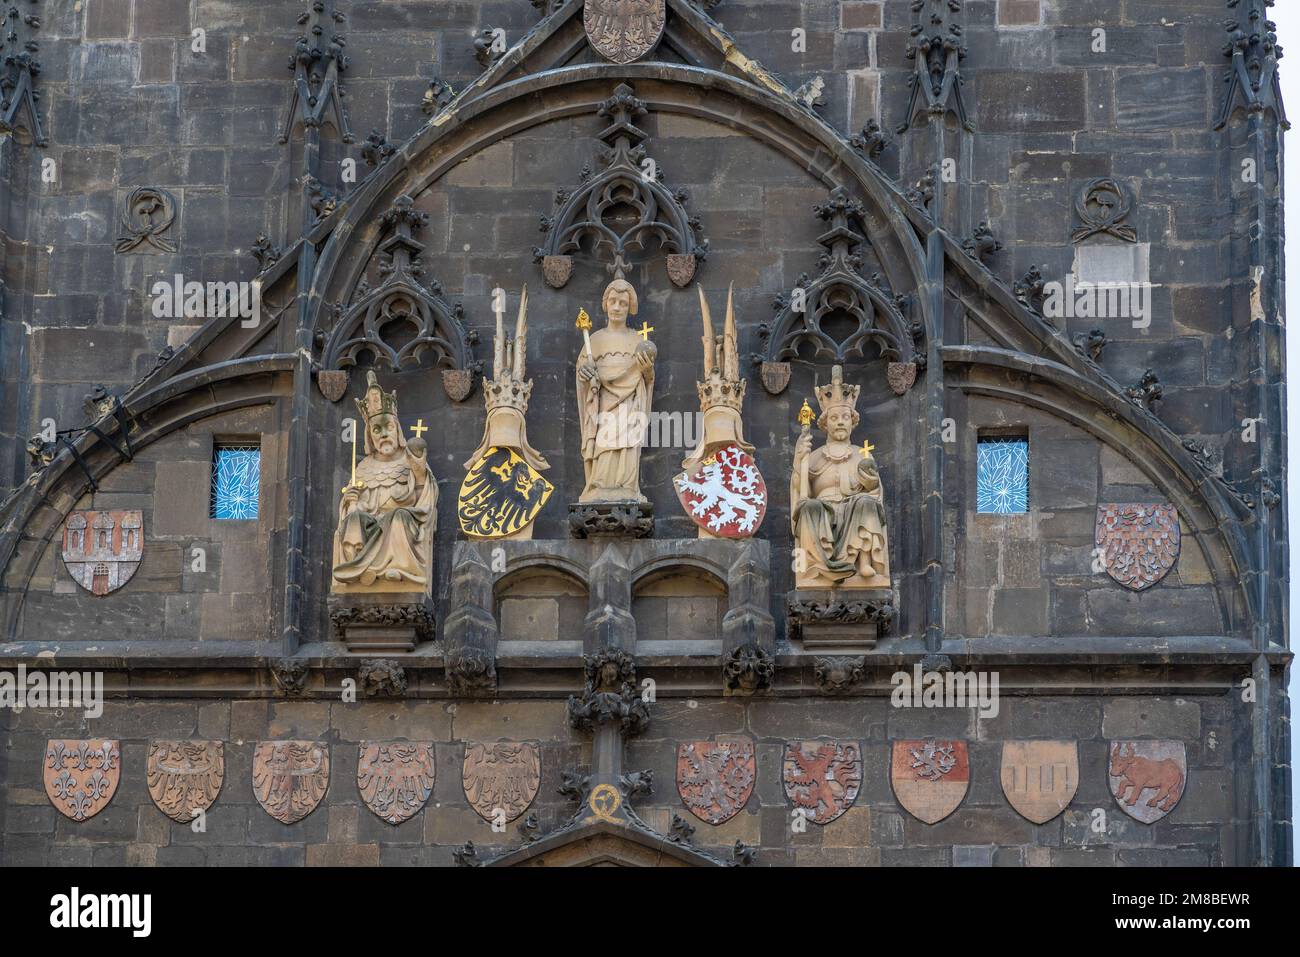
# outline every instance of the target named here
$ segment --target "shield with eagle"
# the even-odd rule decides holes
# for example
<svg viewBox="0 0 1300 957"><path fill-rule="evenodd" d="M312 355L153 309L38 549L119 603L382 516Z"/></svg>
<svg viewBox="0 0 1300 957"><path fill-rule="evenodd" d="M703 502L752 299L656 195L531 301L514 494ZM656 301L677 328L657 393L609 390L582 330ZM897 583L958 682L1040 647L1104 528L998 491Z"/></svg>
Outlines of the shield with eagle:
<svg viewBox="0 0 1300 957"><path fill-rule="evenodd" d="M627 64L638 60L654 49L663 35L666 18L666 0L587 0L584 9L584 27L590 43L603 56L614 63Z"/></svg>
<svg viewBox="0 0 1300 957"><path fill-rule="evenodd" d="M1141 591L1160 582L1175 565L1179 557L1181 536L1178 512L1173 504L1110 503L1098 505L1095 534L1098 556L1108 575L1119 584L1133 591Z"/></svg>
<svg viewBox="0 0 1300 957"><path fill-rule="evenodd" d="M222 787L225 767L222 741L172 740L156 740L151 743L147 764L146 782L151 797L158 808L170 818L180 823L190 823L200 812L204 812L213 805Z"/></svg>
<svg viewBox="0 0 1300 957"><path fill-rule="evenodd" d="M470 469L461 486L458 504L458 515L462 532L471 537L484 539L505 538L518 534L533 521L554 490L554 486L539 473L513 449L493 447Z"/></svg>
<svg viewBox="0 0 1300 957"><path fill-rule="evenodd" d="M767 487L753 458L736 444L729 444L703 460L692 474L682 472L674 478L674 485L683 508L697 525L710 535L721 538L738 539L752 537L765 517L768 496Z"/></svg>

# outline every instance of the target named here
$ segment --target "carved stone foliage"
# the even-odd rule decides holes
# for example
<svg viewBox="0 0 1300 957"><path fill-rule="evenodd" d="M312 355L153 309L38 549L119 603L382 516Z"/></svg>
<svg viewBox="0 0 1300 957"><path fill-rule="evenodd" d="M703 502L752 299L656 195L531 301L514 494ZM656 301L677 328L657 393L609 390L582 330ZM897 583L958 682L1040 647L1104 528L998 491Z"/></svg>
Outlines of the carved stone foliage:
<svg viewBox="0 0 1300 957"><path fill-rule="evenodd" d="M571 725L577 729L589 731L602 724L617 724L623 736L632 736L641 732L649 724L649 710L636 686L636 669L634 657L620 650L606 650L584 657L585 684L581 697L571 696L568 700L568 714Z"/></svg>
<svg viewBox="0 0 1300 957"><path fill-rule="evenodd" d="M654 524L652 505L639 503L575 503L570 506L569 518L571 536L580 539L603 537L647 538L653 536Z"/></svg>
<svg viewBox="0 0 1300 957"><path fill-rule="evenodd" d="M310 671L306 661L297 659L283 658L270 662L270 668L273 681L279 691L288 695L299 695L305 690Z"/></svg>
<svg viewBox="0 0 1300 957"><path fill-rule="evenodd" d="M481 743L467 742L463 766L462 781L467 800L476 813L490 823L504 815L505 824L522 816L535 798L540 784L541 763L539 745L527 742L509 742Z"/></svg>
<svg viewBox="0 0 1300 957"><path fill-rule="evenodd" d="M422 99L421 108L425 115L432 117L442 112L451 102L455 96L455 91L451 85L436 76L430 83Z"/></svg>
<svg viewBox="0 0 1300 957"><path fill-rule="evenodd" d="M1163 397L1163 389L1157 374L1151 369L1147 369L1137 384L1127 389L1126 394L1130 400L1145 410L1154 413Z"/></svg>
<svg viewBox="0 0 1300 957"><path fill-rule="evenodd" d="M116 252L123 254L146 246L158 251L171 253L177 250L175 243L165 235L170 229L176 220L176 205L174 197L166 190L156 187L143 186L134 188L125 198L120 215L119 235L114 246Z"/></svg>
<svg viewBox="0 0 1300 957"><path fill-rule="evenodd" d="M497 680L494 657L483 649L467 646L457 651L447 660L446 671L450 688L454 695L461 697L490 693L495 689Z"/></svg>
<svg viewBox="0 0 1300 957"><path fill-rule="evenodd" d="M889 138L875 118L868 120L861 132L850 137L849 141L851 146L869 159L874 161L890 144Z"/></svg>
<svg viewBox="0 0 1300 957"><path fill-rule="evenodd" d="M123 587L133 578L143 558L144 544L143 513L137 510L91 511L73 510L64 523L61 557L71 577L85 590L98 597L104 597Z"/></svg>
<svg viewBox="0 0 1300 957"><path fill-rule="evenodd" d="M913 0L911 8L916 16L911 31L911 38L906 49L906 58L915 62L915 68L909 79L910 95L904 120L896 132L903 133L911 127L922 103L930 117L942 118L949 110L954 110L964 130L973 131L975 127L969 118L963 95L964 79L960 71L960 64L967 54L961 25L953 15L961 12L963 0Z"/></svg>
<svg viewBox="0 0 1300 957"><path fill-rule="evenodd" d="M190 823L199 812L205 811L213 805L221 789L224 778L224 747L221 741L162 740L151 742L147 765L146 783L151 797L157 807L170 818L180 823Z"/></svg>
<svg viewBox="0 0 1300 957"><path fill-rule="evenodd" d="M1266 18L1266 8L1273 5L1273 0L1227 0L1227 7L1232 15L1223 22L1229 37L1223 48L1223 54L1232 60L1225 80L1228 88L1223 107L1214 128L1219 131L1225 127L1234 109L1241 107L1252 114L1272 109L1284 128L1289 128L1283 104L1278 73L1278 62L1282 57L1282 49L1277 41L1276 24Z"/></svg>
<svg viewBox="0 0 1300 957"><path fill-rule="evenodd" d="M1152 824L1168 815L1177 805L1185 790L1187 769L1185 744L1181 741L1159 740L1111 741L1108 771L1110 789L1124 813L1145 824Z"/></svg>
<svg viewBox="0 0 1300 957"><path fill-rule="evenodd" d="M591 46L606 59L618 64L628 64L644 57L657 46L663 34L666 20L666 0L587 0L584 6L584 27Z"/></svg>
<svg viewBox="0 0 1300 957"><path fill-rule="evenodd" d="M292 824L306 817L317 807L328 789L330 765L328 747L323 743L299 740L259 741L254 751L252 782L255 799L269 815L284 824Z"/></svg>
<svg viewBox="0 0 1300 957"><path fill-rule="evenodd" d="M862 680L865 664L865 657L826 656L816 658L814 664L814 678L820 691L827 695L843 694L852 690Z"/></svg>
<svg viewBox="0 0 1300 957"><path fill-rule="evenodd" d="M307 129L320 129L329 118L346 144L353 141L341 87L341 77L351 61L344 51L346 38L337 32L347 17L337 9L336 0L313 0L297 20L303 31L295 43L295 49L287 64L294 77L293 93L279 142L286 143L296 123L301 122Z"/></svg>
<svg viewBox="0 0 1300 957"><path fill-rule="evenodd" d="M733 649L726 657L723 663L723 676L725 687L732 692L747 694L770 687L775 673L776 664L773 655L765 649L752 642L747 642Z"/></svg>
<svg viewBox="0 0 1300 957"><path fill-rule="evenodd" d="M282 251L270 242L269 238L263 233L260 232L249 251L258 261L258 274L264 272L277 262L282 257ZM342 387L346 389L346 379Z"/></svg>
<svg viewBox="0 0 1300 957"><path fill-rule="evenodd" d="M751 739L683 742L679 744L677 764L677 787L684 804L699 819L713 825L720 825L740 812L752 794L756 773L755 748Z"/></svg>
<svg viewBox="0 0 1300 957"><path fill-rule="evenodd" d="M426 353L432 356L436 365L444 369L444 387L455 402L468 396L468 389L448 388L446 372L459 372L471 376L476 369L471 350L472 338L463 325L463 307L458 303L452 307L442 296L441 283L422 284L423 268L420 257L424 247L413 235L428 223L428 214L417 210L410 195L399 196L381 221L389 235L379 246L381 284L371 290L364 282L357 288L355 301L346 308L336 307L338 318L324 348L321 365L324 370L340 370L355 366L361 353L370 352L377 364L395 370L419 362Z"/></svg>
<svg viewBox="0 0 1300 957"><path fill-rule="evenodd" d="M1104 177L1090 180L1082 189L1075 202L1075 207L1080 223L1073 229L1072 240L1076 244L1095 236L1106 235L1130 243L1138 242L1136 230L1124 222L1132 209L1132 196L1126 187L1113 178Z"/></svg>
<svg viewBox="0 0 1300 957"><path fill-rule="evenodd" d="M925 356L917 351L916 332L906 321L900 309L901 303L885 288L879 273L867 278L860 275L864 259L858 248L869 241L853 227L864 218L865 208L842 187L834 188L827 202L813 208L816 215L830 226L817 241L826 249L818 262L823 272L814 280L804 273L792 294L779 296L774 303L776 318L760 327L759 334L766 341L762 381L769 394L779 394L789 382L789 361L799 357L801 350L811 350L812 357L840 363L853 356L865 357L867 345L873 342L881 359L924 366ZM843 324L846 334L834 335L833 323Z"/></svg>
<svg viewBox="0 0 1300 957"><path fill-rule="evenodd" d="M964 241L963 248L968 255L983 263L993 254L1003 249L1003 244L997 240L988 222L978 223L971 238Z"/></svg>
<svg viewBox="0 0 1300 957"><path fill-rule="evenodd" d="M970 780L969 748L964 740L900 740L893 743L891 765L891 783L899 804L915 817L927 824L935 824L947 817L958 807L968 791Z"/></svg>
<svg viewBox="0 0 1300 957"><path fill-rule="evenodd" d="M897 612L891 599L873 599L856 600L791 598L787 607L789 622L796 628L811 624L840 624L845 625L876 624L883 633L891 626Z"/></svg>
<svg viewBox="0 0 1300 957"><path fill-rule="evenodd" d="M540 263L549 286L562 289L572 274L573 256L583 251L607 263L609 271L620 279L630 267L633 251L649 253L654 247L666 254L669 279L681 289L690 283L708 252L708 241L696 239L702 224L684 208L688 198L684 190L672 191L663 184L656 165L656 177L646 180L642 165L647 158L647 134L636 126L636 119L648 113L645 104L634 96L634 89L627 83L617 86L612 97L602 103L597 114L610 123L598 136L605 146L600 153L597 172L585 166L578 187L556 192L557 212L542 219L542 230L548 235L543 246L533 248L535 262Z"/></svg>
<svg viewBox="0 0 1300 957"><path fill-rule="evenodd" d="M41 73L41 65L35 56L40 48L35 36L41 25L37 0L13 0L0 9L0 133L11 134L25 131L35 145L45 147L47 142L36 106L40 95L35 88L35 78Z"/></svg>
<svg viewBox="0 0 1300 957"><path fill-rule="evenodd" d="M787 742L784 755L782 776L785 793L796 809L803 811L809 821L821 825L827 824L839 817L855 803L862 783L862 757L860 743L853 741L819 739Z"/></svg>
<svg viewBox="0 0 1300 957"><path fill-rule="evenodd" d="M116 791L121 779L121 764L119 742L115 740L48 740L43 765L43 778L46 794L56 809L70 819L80 822L96 815L108 805Z"/></svg>
<svg viewBox="0 0 1300 957"><path fill-rule="evenodd" d="M423 808L433 790L435 775L434 742L370 742L360 743L357 773L358 789L364 804L382 820L394 825L407 821Z"/></svg>
<svg viewBox="0 0 1300 957"><path fill-rule="evenodd" d="M362 661L358 668L358 689L363 697L399 697L406 693L408 682L404 667L392 661L384 659L368 659Z"/></svg>
<svg viewBox="0 0 1300 957"><path fill-rule="evenodd" d="M1095 543L1105 570L1114 581L1133 591L1141 591L1153 586L1163 579L1176 564L1180 553L1181 533L1177 508L1171 504L1111 503L1098 505L1097 513Z"/></svg>

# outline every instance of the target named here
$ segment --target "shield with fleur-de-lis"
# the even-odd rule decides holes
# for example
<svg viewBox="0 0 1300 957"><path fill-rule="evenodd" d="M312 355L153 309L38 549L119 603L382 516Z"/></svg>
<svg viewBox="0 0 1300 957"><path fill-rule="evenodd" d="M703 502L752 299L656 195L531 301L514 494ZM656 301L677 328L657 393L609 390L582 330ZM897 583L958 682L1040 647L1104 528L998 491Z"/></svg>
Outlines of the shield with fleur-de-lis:
<svg viewBox="0 0 1300 957"><path fill-rule="evenodd" d="M44 786L51 803L65 816L79 822L94 816L109 804L120 782L121 768L119 742L115 740L65 740L48 740L43 769Z"/></svg>

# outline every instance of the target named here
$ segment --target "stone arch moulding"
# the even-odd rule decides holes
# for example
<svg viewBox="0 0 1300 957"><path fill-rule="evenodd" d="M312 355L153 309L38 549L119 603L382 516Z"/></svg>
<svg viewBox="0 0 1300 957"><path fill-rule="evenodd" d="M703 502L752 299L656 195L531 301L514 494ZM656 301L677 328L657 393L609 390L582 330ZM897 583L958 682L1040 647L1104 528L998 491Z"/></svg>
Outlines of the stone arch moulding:
<svg viewBox="0 0 1300 957"><path fill-rule="evenodd" d="M1176 507L1203 551L1218 595L1224 635L1241 637L1248 621L1257 617L1252 590L1246 587L1250 542L1246 529L1254 520L1242 503L1219 487L1217 479L1197 468L1175 436L1150 429L1141 410L1129 401L1116 402L1109 392L1062 365L1008 350L988 347L950 346L942 350L948 386L964 392L1028 406L1053 415L1085 431L1143 469ZM992 373L986 378L972 374L978 370ZM1027 382L1022 385L1014 380L1021 375Z"/></svg>

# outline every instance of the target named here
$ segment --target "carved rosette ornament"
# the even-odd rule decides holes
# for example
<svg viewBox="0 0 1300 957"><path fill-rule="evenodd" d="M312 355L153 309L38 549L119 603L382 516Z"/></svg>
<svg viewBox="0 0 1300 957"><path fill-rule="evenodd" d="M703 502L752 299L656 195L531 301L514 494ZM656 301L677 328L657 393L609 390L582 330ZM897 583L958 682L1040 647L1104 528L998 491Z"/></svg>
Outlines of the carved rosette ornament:
<svg viewBox="0 0 1300 957"><path fill-rule="evenodd" d="M117 740L48 740L43 765L43 780L47 797L59 812L74 821L81 822L99 813L109 804L119 785L122 771L119 744Z"/></svg>
<svg viewBox="0 0 1300 957"><path fill-rule="evenodd" d="M861 787L863 770L861 747L859 742L820 739L787 742L783 759L782 774L785 792L794 807L803 813L808 821L821 825L827 824L839 817L853 805Z"/></svg>
<svg viewBox="0 0 1300 957"><path fill-rule="evenodd" d="M686 210L687 195L684 190L671 191L657 178L646 178L642 165L647 159L647 134L636 126L636 119L648 113L645 104L635 97L633 88L625 83L616 88L612 97L602 103L597 114L610 123L598 136L603 143L599 172L585 166L578 187L557 191L555 215L541 220L547 242L533 250L534 260L541 264L546 281L554 288L563 288L573 273L573 257L582 251L607 262L609 272L619 279L630 269L633 251L649 252L656 246L667 258L666 267L671 283L683 289L696 277L699 264L707 257L708 241L696 239L702 224Z"/></svg>
<svg viewBox="0 0 1300 957"><path fill-rule="evenodd" d="M467 742L462 773L462 782L467 801L477 814L490 823L500 820L503 825L521 817L536 797L540 783L541 766L540 749L536 742L501 742L491 743Z"/></svg>
<svg viewBox="0 0 1300 957"><path fill-rule="evenodd" d="M330 765L328 747L324 743L296 740L258 741L254 753L252 776L253 793L257 801L270 816L284 824L293 824L309 815L320 803L328 789Z"/></svg>
<svg viewBox="0 0 1300 957"><path fill-rule="evenodd" d="M636 669L634 657L622 650L606 650L584 657L585 684L581 697L571 696L568 700L568 712L570 723L576 729L590 731L601 724L618 724L623 736L633 736L640 733L649 723L649 710L636 686Z"/></svg>
<svg viewBox="0 0 1300 957"><path fill-rule="evenodd" d="M379 818L392 825L398 825L410 819L424 807L433 790L435 775L434 742L362 742L359 746L357 777L358 789L364 804Z"/></svg>
<svg viewBox="0 0 1300 957"><path fill-rule="evenodd" d="M1181 532L1177 508L1171 504L1109 503L1098 505L1097 512L1095 542L1105 571L1114 581L1133 591L1142 591L1160 582L1174 567L1180 554Z"/></svg>
<svg viewBox="0 0 1300 957"><path fill-rule="evenodd" d="M677 787L684 804L699 819L716 826L732 818L742 810L752 793L756 775L755 746L748 738L732 740L683 742L679 744L677 764Z"/></svg>
<svg viewBox="0 0 1300 957"><path fill-rule="evenodd" d="M146 783L151 797L157 807L170 818L179 823L190 823L200 812L204 812L214 804L224 781L224 747L222 741L169 740L151 742L147 765Z"/></svg>
<svg viewBox="0 0 1300 957"><path fill-rule="evenodd" d="M617 64L624 65L643 58L657 46L663 34L666 20L666 0L586 0L584 7L584 28L590 44L600 55Z"/></svg>

